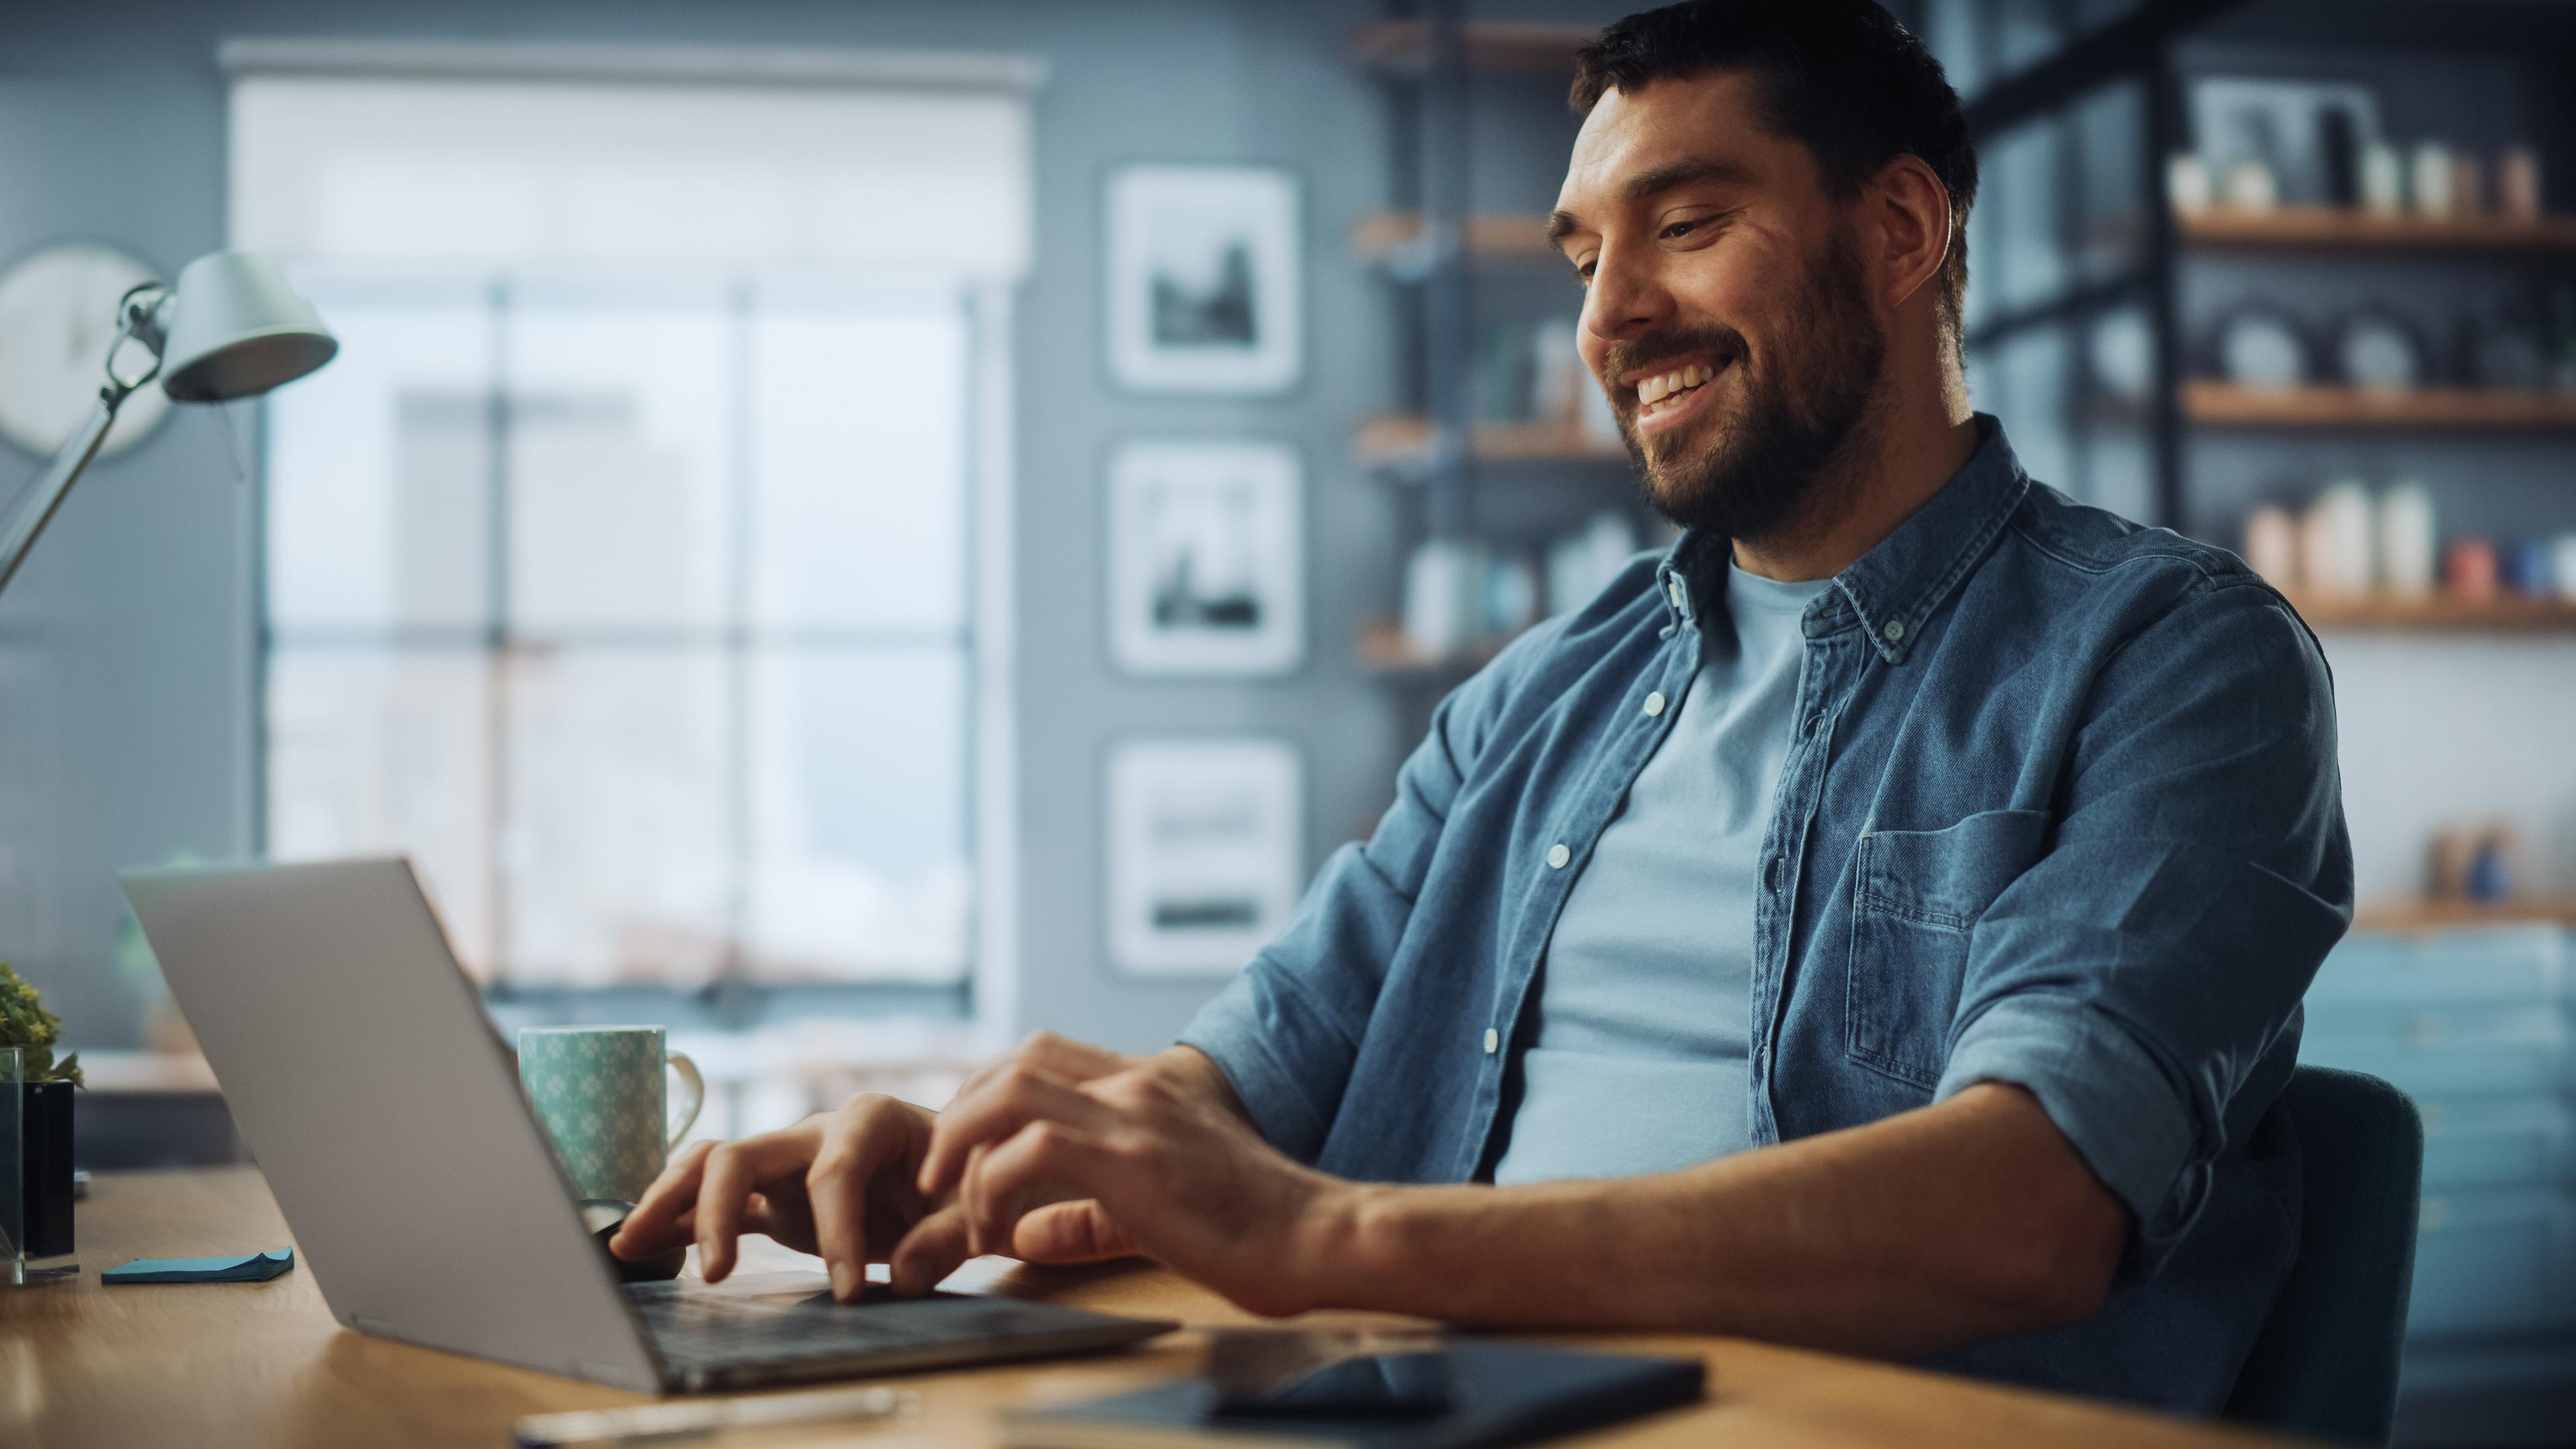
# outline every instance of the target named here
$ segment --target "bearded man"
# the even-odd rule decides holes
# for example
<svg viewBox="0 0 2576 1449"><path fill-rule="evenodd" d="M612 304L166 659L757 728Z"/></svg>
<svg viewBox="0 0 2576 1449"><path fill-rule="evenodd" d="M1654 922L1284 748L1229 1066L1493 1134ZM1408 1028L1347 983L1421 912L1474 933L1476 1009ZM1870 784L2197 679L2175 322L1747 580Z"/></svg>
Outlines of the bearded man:
<svg viewBox="0 0 2576 1449"><path fill-rule="evenodd" d="M1976 164L1954 92L1922 45L1868 0L1700 1L1625 19L1582 51L1573 101L1584 117L1550 231L1585 287L1581 351L1619 413L1651 504L1686 531L1583 605L1532 630L1441 704L1373 837L1333 855L1286 929L1164 1054L1136 1058L1041 1035L981 1074L941 1114L871 1096L787 1130L683 1155L616 1242L639 1256L695 1238L709 1279L724 1277L744 1230L820 1252L845 1297L873 1261L919 1292L975 1251L1057 1262L1142 1251L1252 1309L1383 1308L1475 1325L1706 1330L1906 1359L2191 1412L2220 1407L2297 1249L2296 1147L2275 1101L2295 1062L2303 990L2348 923L2352 882L2325 662L2293 610L2229 554L2077 504L2028 478L1962 383L1960 315Z"/></svg>

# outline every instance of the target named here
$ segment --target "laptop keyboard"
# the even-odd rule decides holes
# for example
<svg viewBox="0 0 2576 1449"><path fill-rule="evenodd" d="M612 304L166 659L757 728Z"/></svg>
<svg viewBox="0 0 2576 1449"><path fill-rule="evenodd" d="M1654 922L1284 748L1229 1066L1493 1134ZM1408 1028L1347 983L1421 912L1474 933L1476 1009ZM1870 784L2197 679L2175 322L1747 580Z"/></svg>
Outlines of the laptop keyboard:
<svg viewBox="0 0 2576 1449"><path fill-rule="evenodd" d="M723 1296L676 1282L629 1285L628 1290L664 1358L677 1368L820 1357L837 1357L946 1341L956 1335L938 1330L949 1326L934 1322L903 1325L891 1320L915 1316L899 1308L891 1313L866 1303L839 1306L826 1294L789 1302Z"/></svg>

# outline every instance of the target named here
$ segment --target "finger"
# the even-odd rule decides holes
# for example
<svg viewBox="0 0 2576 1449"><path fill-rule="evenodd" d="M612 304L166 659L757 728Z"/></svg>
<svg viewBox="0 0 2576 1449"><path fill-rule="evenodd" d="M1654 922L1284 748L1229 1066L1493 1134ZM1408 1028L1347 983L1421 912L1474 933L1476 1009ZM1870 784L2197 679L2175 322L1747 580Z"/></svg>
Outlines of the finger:
<svg viewBox="0 0 2576 1449"><path fill-rule="evenodd" d="M817 1250L824 1258L836 1300L853 1302L865 1287L869 1248L865 1234L866 1201L870 1182L903 1147L909 1130L902 1107L890 1098L873 1095L852 1098L841 1106L822 1129L819 1148L805 1179Z"/></svg>
<svg viewBox="0 0 2576 1449"><path fill-rule="evenodd" d="M1033 1033L1016 1048L982 1066L970 1075L951 1099L951 1105L968 1097L1000 1075L1018 1066L1032 1066L1073 1082L1086 1081L1132 1064L1130 1059L1112 1051L1042 1031Z"/></svg>
<svg viewBox="0 0 2576 1449"><path fill-rule="evenodd" d="M1139 1250L1096 1198L1084 1198L1035 1206L1020 1217L1011 1240L1011 1254L1027 1262L1064 1264L1095 1262L1136 1255Z"/></svg>
<svg viewBox="0 0 2576 1449"><path fill-rule="evenodd" d="M967 1153L976 1145L1003 1140L1033 1121L1050 1120L1082 1130L1105 1131L1117 1123L1116 1112L1064 1080L1025 1064L1019 1064L991 1078L983 1087L962 1095L938 1116L916 1183L924 1194L934 1197L954 1186L962 1176Z"/></svg>
<svg viewBox="0 0 2576 1449"><path fill-rule="evenodd" d="M972 1255L964 1211L953 1203L920 1219L896 1246L890 1257L890 1276L895 1292L912 1295L928 1292Z"/></svg>
<svg viewBox="0 0 2576 1449"><path fill-rule="evenodd" d="M672 1235L675 1221L695 1207L705 1159L717 1144L704 1140L689 1147L667 1165L665 1170L647 1189L635 1210L625 1219L611 1242L612 1251L626 1257L652 1256L689 1239Z"/></svg>
<svg viewBox="0 0 2576 1449"><path fill-rule="evenodd" d="M790 1130L717 1145L707 1156L697 1202L695 1232L702 1276L711 1283L720 1281L732 1270L746 1202L762 1184L793 1175L800 1175L811 1159L813 1146L811 1130Z"/></svg>
<svg viewBox="0 0 2576 1449"><path fill-rule="evenodd" d="M1006 1140L980 1152L960 1188L959 1201L966 1211L972 1244L978 1252L1006 1251L1014 1246L1021 1214L1040 1204L1037 1199L1043 1188L1072 1189L1074 1195L1095 1196L1111 1159L1096 1137L1057 1121L1035 1121L1023 1127Z"/></svg>

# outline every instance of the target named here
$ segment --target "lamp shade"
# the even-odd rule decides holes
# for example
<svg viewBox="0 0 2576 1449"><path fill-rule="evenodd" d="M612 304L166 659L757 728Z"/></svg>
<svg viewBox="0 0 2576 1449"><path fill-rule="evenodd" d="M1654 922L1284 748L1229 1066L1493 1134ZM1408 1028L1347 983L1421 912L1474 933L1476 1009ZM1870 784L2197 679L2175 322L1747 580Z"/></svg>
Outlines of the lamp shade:
<svg viewBox="0 0 2576 1449"><path fill-rule="evenodd" d="M165 305L162 386L171 399L183 401L222 401L258 395L319 368L335 355L339 346L310 303L295 293L272 263L243 251L220 251L198 258L182 271L171 300Z"/></svg>

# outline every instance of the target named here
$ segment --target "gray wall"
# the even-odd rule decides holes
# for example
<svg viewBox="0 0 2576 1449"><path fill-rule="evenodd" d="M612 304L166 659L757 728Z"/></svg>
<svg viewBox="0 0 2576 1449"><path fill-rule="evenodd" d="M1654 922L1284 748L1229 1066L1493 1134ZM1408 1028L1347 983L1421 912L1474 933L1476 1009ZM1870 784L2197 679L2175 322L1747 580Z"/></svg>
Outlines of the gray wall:
<svg viewBox="0 0 2576 1449"><path fill-rule="evenodd" d="M1394 503L1348 464L1349 425L1397 395L1387 296L1345 259L1347 225L1388 198L1387 119L1379 88L1341 59L1347 30L1376 12L1366 0L1111 0L871 4L754 0L526 5L515 0L427 0L395 9L297 0L242 0L219 6L135 0L114 9L0 4L0 264L52 241L95 238L170 270L223 242L224 92L213 49L227 35L375 36L958 48L1036 54L1052 67L1037 106L1037 263L1017 317L1020 1026L1043 1025L1131 1047L1164 1041L1213 985L1121 981L1104 962L1098 778L1109 742L1133 731L1267 731L1300 740L1309 762L1310 859L1365 827L1387 800L1401 747L1392 702L1353 668L1349 643L1360 616L1392 607ZM223 857L249 848L252 735L249 504L212 418L180 415L138 449L93 471L0 605L0 957L20 964L88 1046L132 1045L150 985L115 969L116 867L185 851ZM1145 435L1268 435L1300 445L1309 465L1310 660L1296 677L1253 685L1136 683L1110 673L1103 644L1101 462L1115 439ZM1098 334L1099 196L1105 170L1131 158L1248 161L1290 166L1306 183L1309 375L1292 395L1253 403L1124 397L1105 380ZM33 475L37 461L0 446L0 492Z"/></svg>

